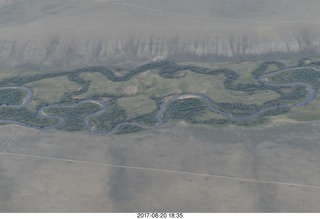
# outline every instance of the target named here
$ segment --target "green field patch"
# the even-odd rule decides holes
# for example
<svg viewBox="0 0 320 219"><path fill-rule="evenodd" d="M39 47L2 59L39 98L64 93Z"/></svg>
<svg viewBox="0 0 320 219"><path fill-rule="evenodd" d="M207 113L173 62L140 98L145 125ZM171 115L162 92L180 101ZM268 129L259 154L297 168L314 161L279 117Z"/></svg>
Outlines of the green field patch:
<svg viewBox="0 0 320 219"><path fill-rule="evenodd" d="M277 66L273 65L268 65L268 66L265 71L266 73L274 71L279 70L279 68Z"/></svg>
<svg viewBox="0 0 320 219"><path fill-rule="evenodd" d="M59 102L64 95L66 93L74 91L81 88L77 83L68 80L67 76L62 76L58 77L43 79L42 80L29 83L26 85L29 87L33 90L33 99L32 103L28 107L28 109L35 109L37 105L44 103L55 103Z"/></svg>
<svg viewBox="0 0 320 219"><path fill-rule="evenodd" d="M238 73L239 77L235 82L236 83L248 83L257 84L257 83L256 79L252 76L252 71L256 69L259 65L257 62L251 61L247 61L249 62L236 63L232 63L223 65L223 68L227 68L232 70Z"/></svg>
<svg viewBox="0 0 320 219"><path fill-rule="evenodd" d="M270 100L278 98L279 94L271 90L263 91L259 90L250 95L246 92L240 91L236 91L225 89L223 82L227 78L223 75L219 75L215 76L198 74L190 71L183 71L179 72L183 77L176 78L172 79L159 76L157 70L149 70L138 75L128 81L116 82L112 82L103 75L97 72L87 73L82 73L80 77L91 82L87 92L76 97L79 98L84 98L94 94L105 93L111 93L120 96L136 96L142 94L148 96L160 96L160 97L176 93L185 93L189 92L202 93L214 100L218 102L236 102L260 104Z"/></svg>
<svg viewBox="0 0 320 219"><path fill-rule="evenodd" d="M197 74L190 71L184 71L184 77L173 79L168 79L160 77L158 74L152 74L152 72L140 74L135 78L144 86L139 90L144 90L144 93L148 96L165 96L170 94L191 92L196 93L202 93L209 97L213 100L219 102L236 102L261 104L267 101L278 98L279 94L274 91L270 90L264 91L259 90L254 92L250 96L247 92L228 90L225 88L223 83L226 78L224 75L218 75L216 76Z"/></svg>
<svg viewBox="0 0 320 219"><path fill-rule="evenodd" d="M136 80L132 79L130 81L118 82L114 82L105 77L104 75L98 72L88 72L84 73L81 73L80 77L84 79L85 80L90 81L90 84L88 90L83 94L76 96L78 98L84 98L97 94L108 93L113 94L119 96L125 96L136 95L138 92L138 87L140 87L140 85Z"/></svg>
<svg viewBox="0 0 320 219"><path fill-rule="evenodd" d="M307 112L306 111L302 112L300 110L294 109L295 110L291 110L287 115L288 118L298 121L315 121L320 120L320 114L319 110L315 111L311 111Z"/></svg>
<svg viewBox="0 0 320 219"><path fill-rule="evenodd" d="M17 105L22 103L23 99L26 94L23 90L19 89L9 88L5 89L0 89L0 106L3 105Z"/></svg>
<svg viewBox="0 0 320 219"><path fill-rule="evenodd" d="M246 92L229 90L225 89L223 83L219 83L215 85L216 90L210 89L209 89L204 93L212 99L218 102L222 102L235 103L239 102L247 104L261 104L270 100L276 99L281 96L276 92L272 90L259 90L253 91L250 95Z"/></svg>
<svg viewBox="0 0 320 219"><path fill-rule="evenodd" d="M298 121L313 121L320 120L320 94L318 91L316 98L307 105L308 106L298 107L292 108L288 114L287 115L288 118Z"/></svg>
<svg viewBox="0 0 320 219"><path fill-rule="evenodd" d="M40 72L30 70L20 69L1 69L0 72L0 81L4 79L13 77L18 76L31 76L36 74Z"/></svg>
<svg viewBox="0 0 320 219"><path fill-rule="evenodd" d="M187 84L185 78L180 78L174 79L164 78L158 75L159 74L155 71L149 71L141 74L136 77L136 79L139 83L141 86L141 92L146 95L151 97L152 96L157 96L161 97L166 96L170 94L176 93L180 93L185 92L186 89L188 89L188 82Z"/></svg>
<svg viewBox="0 0 320 219"><path fill-rule="evenodd" d="M117 104L120 108L122 108L126 109L127 113L127 116L129 119L140 116L144 114L146 114L152 111L156 108L156 105L154 101L147 96L143 95L138 95L140 96L129 97L125 97L118 99Z"/></svg>

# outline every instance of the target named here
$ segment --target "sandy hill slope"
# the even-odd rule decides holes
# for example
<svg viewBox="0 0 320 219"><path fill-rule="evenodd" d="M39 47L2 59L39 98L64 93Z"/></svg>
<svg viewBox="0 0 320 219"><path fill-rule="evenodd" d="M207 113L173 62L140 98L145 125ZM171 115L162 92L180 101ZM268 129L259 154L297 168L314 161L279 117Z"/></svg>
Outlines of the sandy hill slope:
<svg viewBox="0 0 320 219"><path fill-rule="evenodd" d="M48 68L71 68L89 65L130 65L152 60L173 57L204 57L208 58L223 57L239 57L279 52L287 53L308 52L320 52L320 17L318 10L320 2L316 0L270 0L266 1L260 0L117 0L110 1L106 0L0 0L0 67L22 66L42 66Z"/></svg>

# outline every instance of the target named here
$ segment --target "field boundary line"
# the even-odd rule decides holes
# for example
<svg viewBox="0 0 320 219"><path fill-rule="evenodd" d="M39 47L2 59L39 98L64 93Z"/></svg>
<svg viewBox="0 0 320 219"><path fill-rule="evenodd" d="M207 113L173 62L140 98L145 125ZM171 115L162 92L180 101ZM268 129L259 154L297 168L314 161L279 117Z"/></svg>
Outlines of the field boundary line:
<svg viewBox="0 0 320 219"><path fill-rule="evenodd" d="M18 125L17 128L14 130L12 132L6 139L3 143L2 143L0 152L3 153L5 153L7 148L7 145L12 141L14 137L18 132L20 129L20 128Z"/></svg>
<svg viewBox="0 0 320 219"><path fill-rule="evenodd" d="M83 164L96 165L100 166L115 167L121 168L141 170L156 171L160 172L169 173L184 174L197 176L210 177L224 179L228 179L236 181L243 181L255 183L260 183L280 185L286 186L303 187L305 188L320 189L320 186L303 184L294 183L277 181L253 179L244 178L231 176L214 174L210 174L194 172L181 171L177 170L173 170L154 168L143 167L133 166L121 165L99 162L95 162L79 160L74 159L58 158L46 156L33 155L14 153L6 152L2 152L0 155L9 155L30 158L44 159L57 161L72 162Z"/></svg>
<svg viewBox="0 0 320 219"><path fill-rule="evenodd" d="M110 1L112 2L108 2L108 3L130 7L152 11L164 14L176 16L185 17L214 20L226 22L243 23L258 23L275 22L282 23L280 24L295 23L308 24L319 25L320 23L316 22L307 21L295 20L277 20L265 19L261 18L252 20L248 19L239 19L225 18L213 16L201 16L189 14L171 12L159 9L132 4L128 3L115 1Z"/></svg>

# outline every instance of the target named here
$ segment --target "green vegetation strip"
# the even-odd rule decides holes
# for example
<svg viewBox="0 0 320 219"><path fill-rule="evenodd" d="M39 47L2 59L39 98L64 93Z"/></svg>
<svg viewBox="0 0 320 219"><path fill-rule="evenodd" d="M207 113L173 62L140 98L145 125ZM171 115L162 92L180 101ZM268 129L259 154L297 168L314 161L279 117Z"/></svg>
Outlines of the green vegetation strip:
<svg viewBox="0 0 320 219"><path fill-rule="evenodd" d="M189 98L191 99L186 99L178 100L174 102L170 103L163 116L165 120L172 120L170 119L181 120L192 121L195 117L200 115L204 113L207 108L206 104L202 101L199 99L195 99Z"/></svg>
<svg viewBox="0 0 320 219"><path fill-rule="evenodd" d="M21 103L26 93L19 89L15 89L11 88L12 89L7 88L9 89L0 89L0 106L3 105L16 105Z"/></svg>
<svg viewBox="0 0 320 219"><path fill-rule="evenodd" d="M9 120L14 121L12 122L7 121L9 122L7 123L14 123L15 120L16 121L23 123L27 126L33 127L37 127L42 128L46 126L50 126L56 123L58 121L55 119L45 118L39 117L35 114L29 111L24 108L18 108L4 107L0 107L0 120Z"/></svg>
<svg viewBox="0 0 320 219"><path fill-rule="evenodd" d="M79 131L86 128L86 124L84 122L84 118L89 115L99 111L102 108L96 104L92 103L82 103L75 107L58 107L50 108L44 111L49 115L56 115L64 117L67 121L63 126L58 128L67 131Z"/></svg>
<svg viewBox="0 0 320 219"><path fill-rule="evenodd" d="M71 104L77 102L75 96L84 94L88 91L91 81L82 78L80 74L88 72L97 72L103 75L109 80L113 82L118 82L129 81L135 76L148 70L157 70L160 77L177 80L185 75L180 72L188 70L188 71L198 74L211 76L222 75L226 78L223 83L227 90L246 92L250 95L257 91L267 91L272 90L279 94L279 98L265 102L261 105L253 104L218 102L212 101L214 107L231 115L240 116L248 115L269 107L275 107L273 109L263 113L257 118L257 122L265 121L266 117L285 113L289 111L289 107L276 107L283 105L288 105L301 102L308 93L303 85L291 86L274 86L263 83L240 83L238 72L225 68L213 69L191 65L178 65L172 62L166 61L148 63L119 76L109 69L104 67L89 67L66 72L44 74L40 73L33 75L11 77L0 81L0 100L0 118L3 120L10 120L25 123L25 124L40 127L52 125L56 120L47 118L40 118L37 113L33 113L23 108L15 109L10 108L10 105L19 104L23 99L23 91L18 89L5 89L9 86L20 86L47 78L67 76L68 80L74 82L79 85L79 89L67 92L65 92L59 102L53 104L67 103ZM46 114L59 116L66 118L67 122L59 128L68 131L78 131L87 128L88 125L95 131L107 131L112 129L122 123L127 122L133 122L141 124L143 126L127 125L119 126L117 133L135 132L141 130L144 125L153 126L158 122L156 116L158 109L152 111L132 118L128 118L126 109L121 107L117 103L117 99L122 97L114 94L102 93L97 93L89 97L97 99L104 97L108 98L109 104L108 108L104 113L90 117L88 124L84 123L84 118L99 111L99 105L91 103L85 103L75 107L53 107L46 110ZM190 99L178 100L169 104L164 112L163 117L165 121L182 119L191 122L207 124L222 124L232 122L225 119L212 119L201 121L198 119L207 111L207 107L203 101L199 99L192 98ZM268 78L275 83L282 83L302 82L310 84L317 91L320 86L320 72L310 68L308 69L298 69L285 72ZM252 77L257 81L262 75L266 74L267 69L286 69L283 63L272 61L274 62L263 62L256 69L251 72ZM303 60L299 62L299 66L319 66L320 63ZM236 123L240 125L246 125L254 123L253 121L243 121ZM155 97L154 99L158 107L163 97ZM51 103L41 103L37 109L46 104L50 106Z"/></svg>

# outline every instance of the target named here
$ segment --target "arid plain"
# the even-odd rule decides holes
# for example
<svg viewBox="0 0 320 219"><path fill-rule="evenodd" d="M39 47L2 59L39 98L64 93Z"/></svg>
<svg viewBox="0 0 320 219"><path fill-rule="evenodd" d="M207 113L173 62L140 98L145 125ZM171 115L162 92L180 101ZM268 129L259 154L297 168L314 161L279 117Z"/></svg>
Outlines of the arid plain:
<svg viewBox="0 0 320 219"><path fill-rule="evenodd" d="M0 195L0 211L9 211L28 212L32 211L129 212L143 211L224 212L319 212L320 185L319 180L319 123L308 123L282 124L278 122L268 126L256 128L210 128L202 126L189 126L184 123L150 132L137 135L113 136L91 136L83 133L43 132L12 126L1 127L1 144L3 148L0 157L1 168Z"/></svg>

